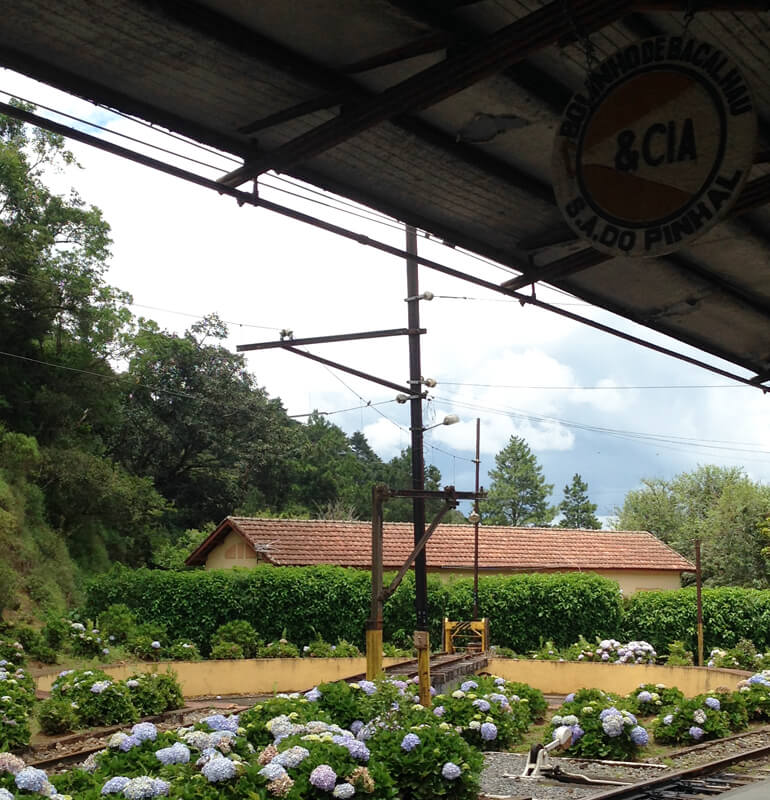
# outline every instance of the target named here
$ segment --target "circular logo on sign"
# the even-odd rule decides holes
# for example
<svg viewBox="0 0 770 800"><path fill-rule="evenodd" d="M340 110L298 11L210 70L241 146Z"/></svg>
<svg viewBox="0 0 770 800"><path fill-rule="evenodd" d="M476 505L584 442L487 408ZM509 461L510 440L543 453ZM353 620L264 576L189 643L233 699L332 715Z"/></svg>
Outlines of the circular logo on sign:
<svg viewBox="0 0 770 800"><path fill-rule="evenodd" d="M753 163L757 132L756 115L749 87L739 70L718 47L688 37L658 37L633 44L609 57L589 75L585 91L574 95L564 114L553 149L554 187L558 204L573 230L597 249L612 255L653 256L669 253L688 243L722 220L738 196Z"/></svg>

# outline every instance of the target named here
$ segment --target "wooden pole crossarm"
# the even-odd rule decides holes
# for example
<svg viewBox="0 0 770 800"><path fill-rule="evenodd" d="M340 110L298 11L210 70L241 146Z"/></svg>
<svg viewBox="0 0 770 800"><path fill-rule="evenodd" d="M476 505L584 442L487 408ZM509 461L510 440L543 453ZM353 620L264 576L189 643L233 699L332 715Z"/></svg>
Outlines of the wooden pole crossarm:
<svg viewBox="0 0 770 800"><path fill-rule="evenodd" d="M408 335L415 334L425 334L428 329L422 328L414 330L407 328L381 330L322 336L282 339L274 341L240 345L236 347L237 352L241 352L266 349L285 348L292 346L359 340Z"/></svg>
<svg viewBox="0 0 770 800"><path fill-rule="evenodd" d="M395 592L406 573L416 558L423 549L428 540L438 526L441 520L450 509L456 507L456 503L447 498L444 505L439 511L405 562L399 570L397 574L389 586L382 591L382 600L385 601Z"/></svg>
<svg viewBox="0 0 770 800"><path fill-rule="evenodd" d="M466 500L486 499L487 493L483 490L477 493L469 491L456 491L453 487L449 486L442 490L413 490L409 489L389 490L389 496L395 498L412 498L419 496L425 499L438 499L448 501L446 502L455 501Z"/></svg>

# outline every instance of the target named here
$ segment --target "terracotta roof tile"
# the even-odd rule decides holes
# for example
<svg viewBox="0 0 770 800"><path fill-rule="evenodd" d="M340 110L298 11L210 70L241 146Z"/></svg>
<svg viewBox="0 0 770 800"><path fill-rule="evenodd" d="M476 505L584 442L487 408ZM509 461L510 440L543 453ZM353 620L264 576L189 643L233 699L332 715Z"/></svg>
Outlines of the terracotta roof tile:
<svg viewBox="0 0 770 800"><path fill-rule="evenodd" d="M541 569L614 569L693 571L695 566L650 533L642 531L618 531L551 528L522 528L482 525L479 529L479 563L482 569L536 570ZM327 564L356 567L371 567L371 523L354 521L294 520L228 517L187 560L187 564L203 564L208 553L230 529L236 530L274 564L300 566ZM427 567L453 569L471 568L473 564L474 525L440 525L426 545ZM384 523L384 564L387 569L400 567L413 548L413 526L409 523Z"/></svg>

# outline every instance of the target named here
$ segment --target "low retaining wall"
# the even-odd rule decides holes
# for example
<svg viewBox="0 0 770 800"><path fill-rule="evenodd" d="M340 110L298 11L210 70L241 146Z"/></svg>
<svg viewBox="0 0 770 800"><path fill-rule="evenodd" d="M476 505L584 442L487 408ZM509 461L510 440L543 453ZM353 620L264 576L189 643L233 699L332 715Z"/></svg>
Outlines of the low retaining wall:
<svg viewBox="0 0 770 800"><path fill-rule="evenodd" d="M185 697L228 695L252 695L305 690L321 683L343 679L366 671L365 657L328 659L322 658L213 660L193 662L179 661L106 666L101 669L119 681L137 672L162 672L170 668L177 673ZM581 688L597 688L625 695L645 683L662 683L669 687L676 686L688 697L726 687L732 691L740 681L752 673L733 670L691 667L670 667L654 665L635 665L525 660L490 658L486 671L512 681L524 682L548 694L567 694ZM60 671L53 670L36 678L36 689L48 692ZM384 666L389 667L410 660L401 658L384 658Z"/></svg>
<svg viewBox="0 0 770 800"><path fill-rule="evenodd" d="M306 658L215 660L192 662L178 661L143 663L124 665L109 665L101 668L108 674L118 680L123 680L138 672L163 672L170 668L177 673L184 695L190 697L209 695L246 695L307 690L320 683L342 679L366 672L366 657L350 658ZM49 691L60 670L38 676L36 680L37 691ZM384 658L386 668L410 660L401 658Z"/></svg>
<svg viewBox="0 0 770 800"><path fill-rule="evenodd" d="M594 662L564 662L492 658L489 663L488 672L513 681L524 682L548 694L567 694L582 688L598 688L620 694L627 694L641 685L662 683L669 687L677 687L688 697L726 687L730 690L736 689L738 681L748 678L752 673L734 670L712 668L647 665L606 664Z"/></svg>

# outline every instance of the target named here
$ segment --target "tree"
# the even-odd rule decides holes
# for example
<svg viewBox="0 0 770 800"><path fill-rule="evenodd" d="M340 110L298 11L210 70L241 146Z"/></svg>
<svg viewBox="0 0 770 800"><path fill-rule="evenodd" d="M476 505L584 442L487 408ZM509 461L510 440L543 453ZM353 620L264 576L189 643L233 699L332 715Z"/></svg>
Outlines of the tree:
<svg viewBox="0 0 770 800"><path fill-rule="evenodd" d="M182 337L161 330L152 321L142 320L131 344L129 367L125 382L121 423L112 431L111 452L134 476L150 477L163 496L176 505L175 526L190 529L225 517L242 504L250 490L259 495L267 507L281 507L290 491L290 465L300 443L297 433L300 426L288 419L280 401L271 399L246 370L243 356L229 352L219 343L226 335L226 327L216 315L210 315L192 326Z"/></svg>
<svg viewBox="0 0 770 800"><path fill-rule="evenodd" d="M559 505L559 510L562 514L562 518L558 524L564 528L601 529L601 523L595 515L598 506L590 502L588 495L588 486L577 472L573 477L571 484L564 486L564 498Z"/></svg>
<svg viewBox="0 0 770 800"><path fill-rule="evenodd" d="M379 479L392 489L409 489L413 488L411 447L408 447L386 464L384 470ZM413 522L413 500L405 498L394 498L384 503L383 516L384 520L390 522ZM441 489L441 472L435 465L424 464L424 489L434 491ZM430 523L442 505L442 501L430 500L425 502L426 525ZM371 517L371 511L368 516Z"/></svg>
<svg viewBox="0 0 770 800"><path fill-rule="evenodd" d="M763 588L770 586L770 574L763 549L767 543L761 527L770 513L770 487L752 482L742 469L706 465L688 473L682 473L669 481L658 479L644 480L641 488L628 493L622 507L616 509L615 528L648 530L690 559L694 560L694 541L698 537L702 543L702 573L706 585L735 585Z"/></svg>
<svg viewBox="0 0 770 800"><path fill-rule="evenodd" d="M555 509L546 504L554 485L546 483L541 466L523 438L512 436L507 446L495 456L496 469L490 470L489 474L491 481L487 499L484 503L483 516L488 523L501 525L524 526L549 525L555 514Z"/></svg>
<svg viewBox="0 0 770 800"><path fill-rule="evenodd" d="M93 444L94 436L113 421L119 394L109 360L120 355L123 334L130 324L129 296L107 285L103 279L110 248L109 227L98 209L87 206L74 190L67 196L55 195L43 184L43 174L75 163L60 136L31 128L18 121L0 115L0 340L9 355L0 359L0 418L11 430L34 436L41 446L65 439Z"/></svg>

